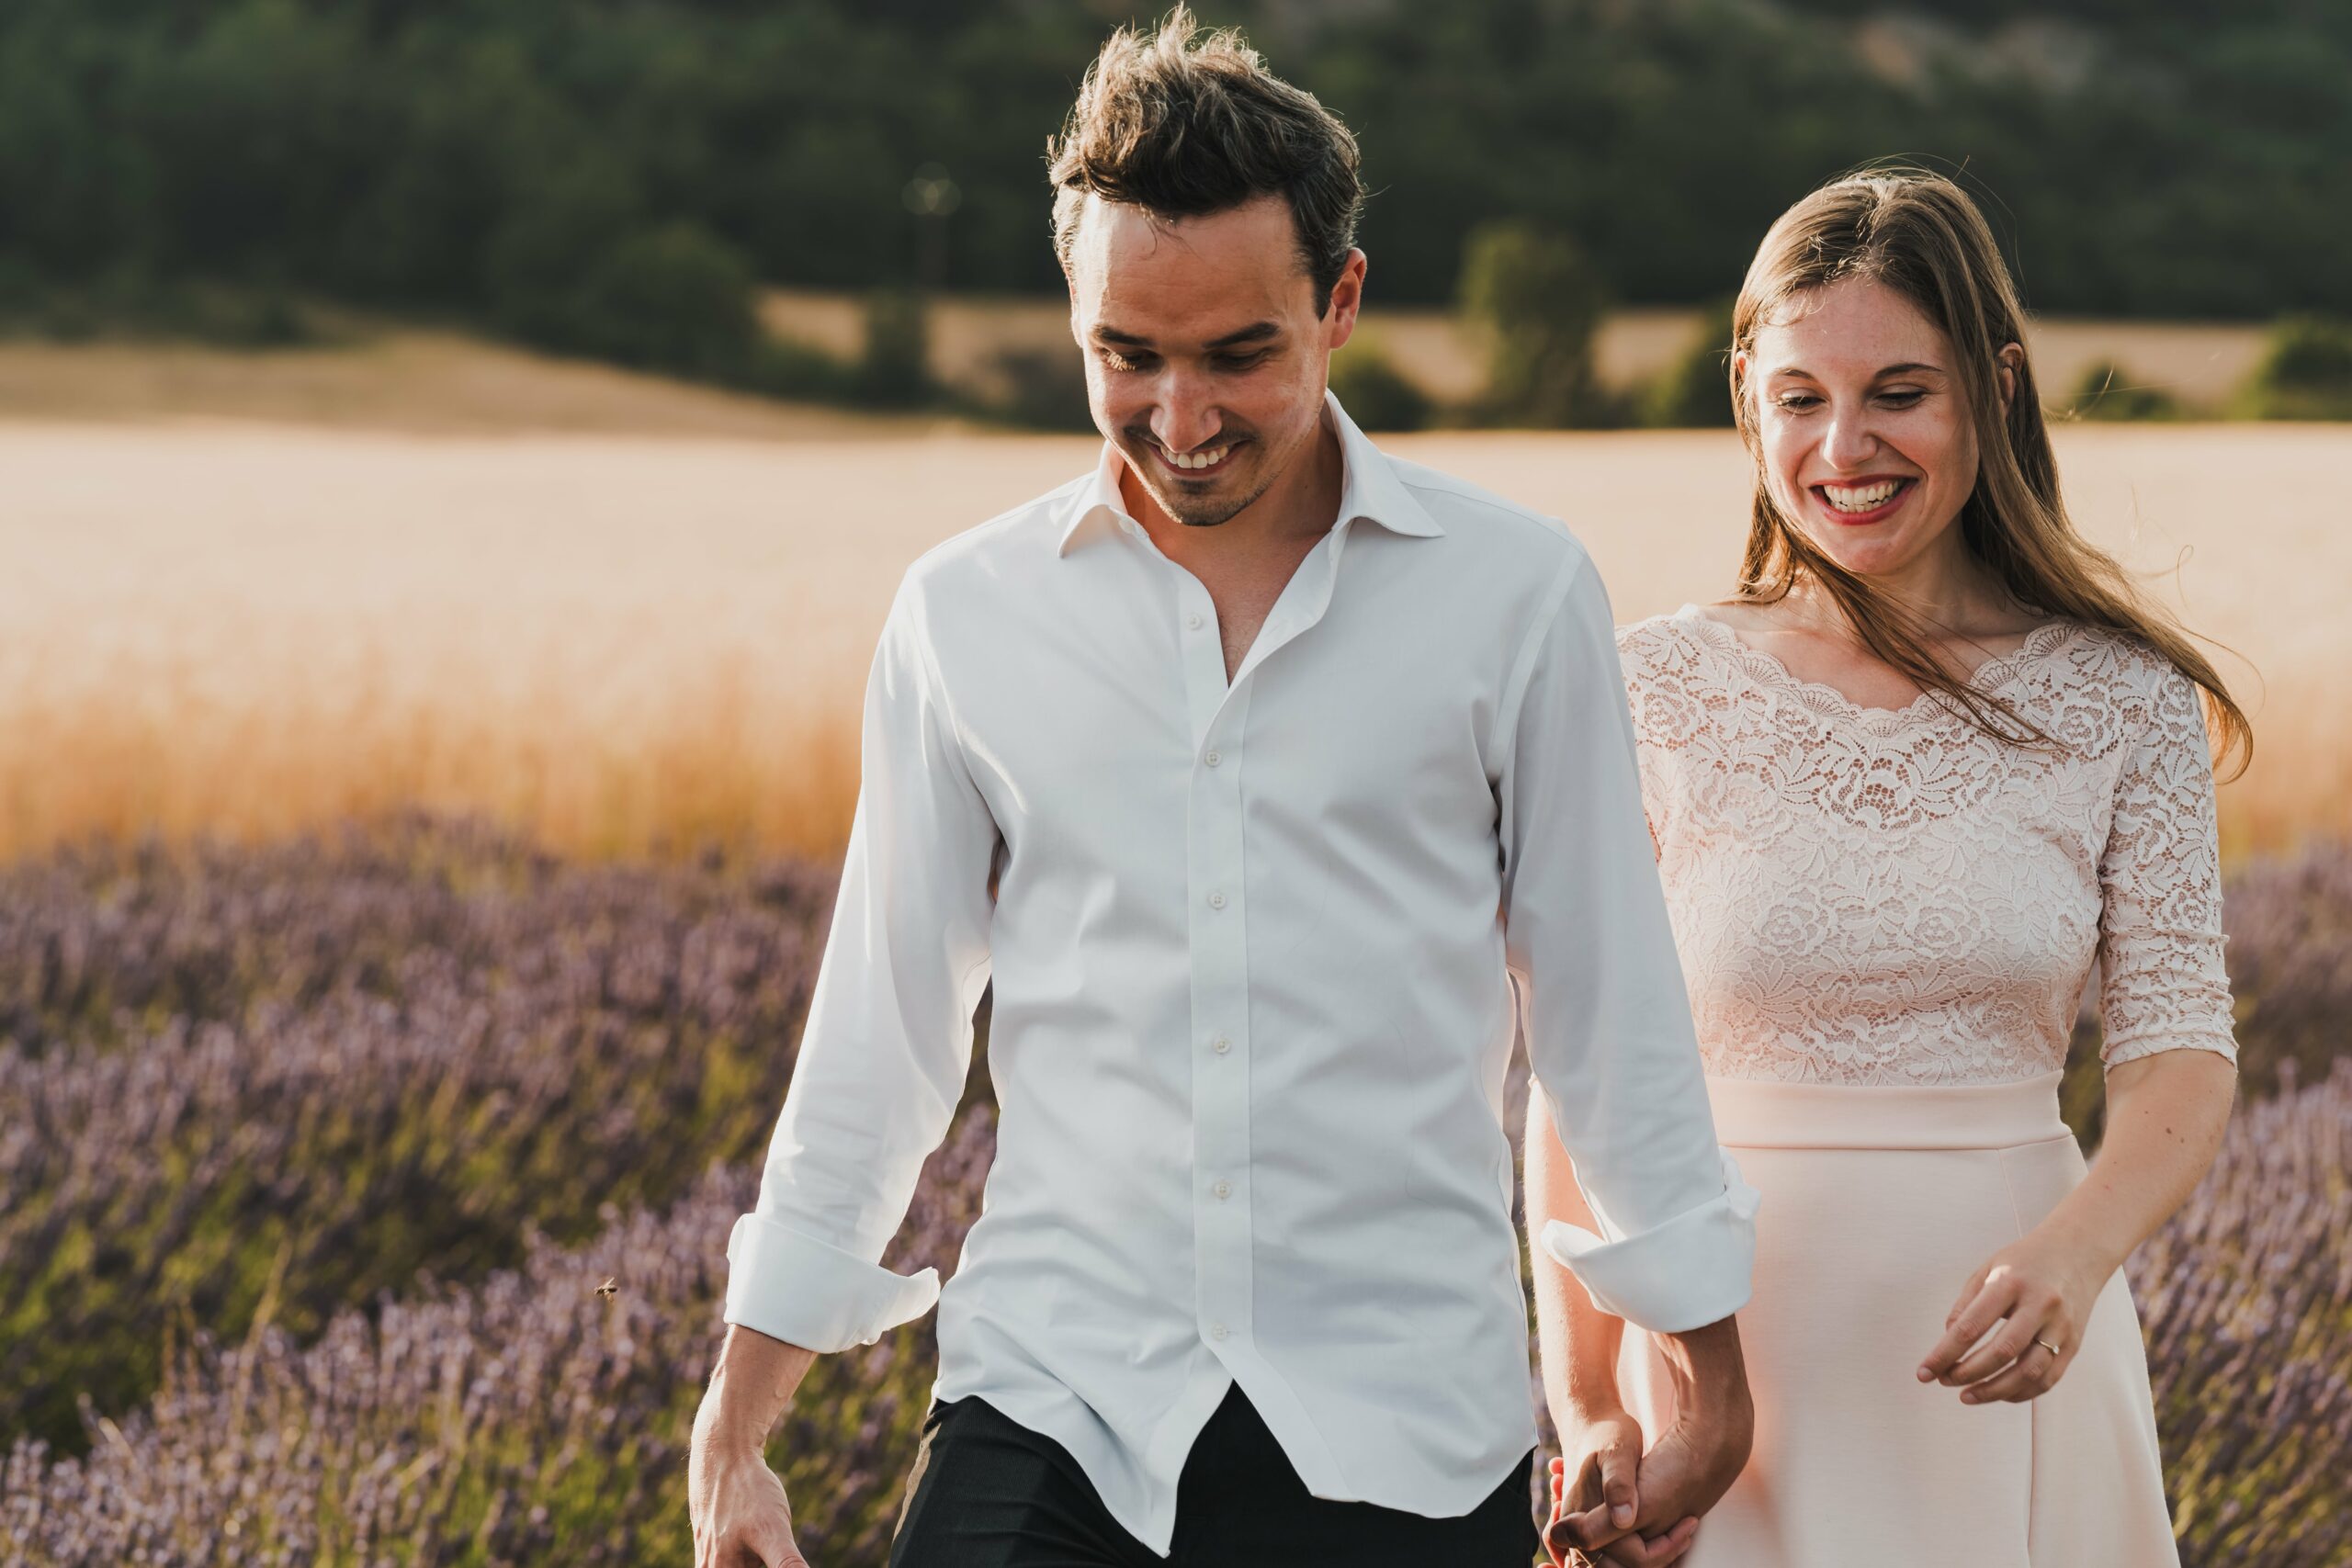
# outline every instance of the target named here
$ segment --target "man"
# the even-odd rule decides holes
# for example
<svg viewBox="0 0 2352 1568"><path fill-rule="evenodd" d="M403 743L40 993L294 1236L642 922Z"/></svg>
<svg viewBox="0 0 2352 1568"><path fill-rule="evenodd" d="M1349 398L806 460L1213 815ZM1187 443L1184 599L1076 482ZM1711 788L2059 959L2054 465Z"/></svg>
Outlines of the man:
<svg viewBox="0 0 2352 1568"><path fill-rule="evenodd" d="M1645 824L1606 597L1583 551L1556 524L1372 447L1325 389L1329 357L1353 331L1367 265L1351 242L1363 197L1350 133L1229 34L1201 37L1181 9L1155 37L1121 32L1096 61L1053 156L1056 233L1104 451L1095 472L942 545L910 567L887 619L865 700L862 790L831 937L758 1204L731 1237L727 1340L697 1419L690 1487L699 1565L798 1568L784 1494L760 1450L814 1355L867 1342L937 1303L941 1372L891 1559L898 1568L1178 1564L1524 1565L1535 1552L1525 1312L1501 1102L1519 983L1532 1066L1600 1224L1576 1272L1608 1310L1662 1335L1688 1377L1686 1418L1664 1474L1611 1478L1634 1517L1591 1508L1572 1538L1643 1565L1673 1556L1745 1460L1748 1436L1733 1312L1747 1299L1752 1210L1717 1146ZM966 1081L974 1005L989 979L1000 1140L982 1212L946 1289L877 1266Z"/></svg>

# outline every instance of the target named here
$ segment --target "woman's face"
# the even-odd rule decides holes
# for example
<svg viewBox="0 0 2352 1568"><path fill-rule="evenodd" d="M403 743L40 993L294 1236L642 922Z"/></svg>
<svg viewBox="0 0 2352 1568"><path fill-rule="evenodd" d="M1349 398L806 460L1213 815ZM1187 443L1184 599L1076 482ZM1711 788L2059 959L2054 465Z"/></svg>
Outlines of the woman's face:
<svg viewBox="0 0 2352 1568"><path fill-rule="evenodd" d="M1891 576L1958 542L1951 528L1977 481L1978 450L1971 412L1944 334L1902 295L1873 279L1851 278L1796 296L1758 329L1744 363L1767 487L1784 513L1825 556L1849 571L1871 577ZM2017 351L2013 344L2003 353L2005 386Z"/></svg>

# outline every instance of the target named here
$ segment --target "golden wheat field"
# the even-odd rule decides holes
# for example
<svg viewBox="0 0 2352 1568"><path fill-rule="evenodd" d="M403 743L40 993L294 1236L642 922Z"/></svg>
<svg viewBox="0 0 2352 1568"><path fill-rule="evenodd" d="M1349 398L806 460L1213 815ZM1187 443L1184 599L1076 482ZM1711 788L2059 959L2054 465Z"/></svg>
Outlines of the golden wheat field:
<svg viewBox="0 0 2352 1568"><path fill-rule="evenodd" d="M932 543L1063 480L1092 459L1091 441L905 426L841 440L822 422L800 434L429 434L209 421L0 422L0 853L96 832L269 835L413 804L491 812L569 852L601 855L725 843L826 852L844 837L855 790L854 717L872 639L901 568ZM2256 764L2223 795L2232 852L2352 830L2352 618L2344 606L2352 553L2341 478L2352 468L2352 427L2225 426L2067 428L2061 455L2077 515L2199 628L2236 650L2222 660L2256 719ZM1622 619L1720 594L1728 582L1745 512L1746 459L1728 433L1430 434L1388 445L1566 517L1602 564Z"/></svg>

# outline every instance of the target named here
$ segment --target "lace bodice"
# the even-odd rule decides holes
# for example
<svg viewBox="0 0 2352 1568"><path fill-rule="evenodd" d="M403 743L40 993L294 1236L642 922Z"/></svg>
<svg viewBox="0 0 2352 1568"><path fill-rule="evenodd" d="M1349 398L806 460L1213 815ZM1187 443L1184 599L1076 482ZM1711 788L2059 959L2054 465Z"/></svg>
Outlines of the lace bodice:
<svg viewBox="0 0 2352 1568"><path fill-rule="evenodd" d="M1708 1072L1718 1076L1850 1083L1998 1083L2060 1068L2089 972L2098 963L2107 1065L2183 1046L2235 1055L2222 940L2213 784L2197 688L2136 638L2070 622L2050 622L1974 673L1973 685L2008 699L2064 749L2022 749L1984 733L1928 694L1900 710L1860 708L1826 685L1808 682L1690 606L1618 632L1638 739L1645 798Z"/></svg>

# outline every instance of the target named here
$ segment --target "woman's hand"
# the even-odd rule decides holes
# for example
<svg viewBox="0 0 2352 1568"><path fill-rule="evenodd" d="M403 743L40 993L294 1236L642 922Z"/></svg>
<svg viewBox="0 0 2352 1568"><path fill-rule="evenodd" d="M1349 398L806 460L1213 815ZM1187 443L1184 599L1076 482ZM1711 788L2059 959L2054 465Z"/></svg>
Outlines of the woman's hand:
<svg viewBox="0 0 2352 1568"><path fill-rule="evenodd" d="M2096 1257L2086 1245L2049 1234L2047 1225L1995 1254L1969 1278L1947 1319L1947 1332L1928 1353L1918 1372L1919 1381L1962 1388L1962 1403L2028 1402L2058 1383L2076 1354L2094 1303L2117 1265ZM2001 1328L1979 1348L1969 1349L1998 1320Z"/></svg>
<svg viewBox="0 0 2352 1568"><path fill-rule="evenodd" d="M1588 1564L1626 1568L1660 1568L1681 1555L1695 1534L1696 1517L1686 1517L1654 1538L1645 1538L1635 1523L1639 1508L1638 1479L1645 1436L1637 1420L1621 1408L1590 1413L1576 1422L1573 1432L1563 1434L1566 1456L1550 1461L1551 1516L1544 1542L1555 1563L1579 1568ZM1566 1544L1566 1534L1558 1528L1565 1518L1589 1513L1587 1540L1611 1538L1587 1551Z"/></svg>

